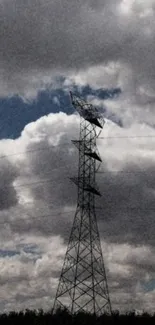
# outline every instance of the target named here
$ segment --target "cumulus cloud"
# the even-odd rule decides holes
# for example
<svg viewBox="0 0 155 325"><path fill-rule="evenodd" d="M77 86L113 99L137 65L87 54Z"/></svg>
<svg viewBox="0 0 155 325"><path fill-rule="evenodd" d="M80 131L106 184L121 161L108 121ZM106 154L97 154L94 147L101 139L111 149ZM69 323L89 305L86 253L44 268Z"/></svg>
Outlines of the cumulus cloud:
<svg viewBox="0 0 155 325"><path fill-rule="evenodd" d="M7 156L10 172L8 172L6 163L2 165L2 174L7 175L6 182L11 183L18 198L16 204L10 206L9 200L5 202L5 210L0 211L0 221L2 225L0 233L2 242L0 254L0 262L2 271L1 282L3 289L1 296L1 310L19 309L28 307L35 308L50 308L53 301L73 220L76 207L76 186L69 181L69 177L77 174L78 151L71 143L70 139L77 139L79 134L79 117L75 115L68 116L63 113L59 113L40 118L39 120L26 126L18 140L1 140L0 145L2 154ZM124 310L135 308L153 310L153 286L149 289L149 284L154 278L154 195L155 191L154 174L154 138L148 143L148 138L117 138L116 135L127 137L141 132L147 135L152 128L147 125L136 124L125 130L107 119L101 136L106 138L98 140L98 146L103 160L100 171L105 173L98 174L97 179L102 196L95 204L102 209L97 211L98 221L113 308Z"/></svg>

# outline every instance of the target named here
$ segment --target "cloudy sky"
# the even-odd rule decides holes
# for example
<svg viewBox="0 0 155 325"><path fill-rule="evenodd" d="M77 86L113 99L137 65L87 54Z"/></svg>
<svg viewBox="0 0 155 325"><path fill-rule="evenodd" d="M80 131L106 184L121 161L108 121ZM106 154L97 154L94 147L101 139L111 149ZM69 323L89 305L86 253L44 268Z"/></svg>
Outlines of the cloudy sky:
<svg viewBox="0 0 155 325"><path fill-rule="evenodd" d="M66 0L0 0L0 117L0 241L0 311L17 310L25 308L51 308L55 294L66 248L67 241L72 224L76 207L76 187L69 181L69 177L76 175L78 153L71 143L71 139L77 139L79 134L79 117L72 109L68 93L72 89L97 107L102 107L106 121L98 145L103 161L97 180L103 197L97 200L97 205L102 208L97 213L103 252L107 272L112 308L124 311L133 309L153 311L155 295L155 114L155 19L155 0L77 0L72 1Z"/></svg>

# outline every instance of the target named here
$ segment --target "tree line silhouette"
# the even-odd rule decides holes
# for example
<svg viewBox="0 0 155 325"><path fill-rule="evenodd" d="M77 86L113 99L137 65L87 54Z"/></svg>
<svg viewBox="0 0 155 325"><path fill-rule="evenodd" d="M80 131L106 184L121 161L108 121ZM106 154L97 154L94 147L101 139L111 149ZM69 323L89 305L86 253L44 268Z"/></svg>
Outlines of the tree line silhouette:
<svg viewBox="0 0 155 325"><path fill-rule="evenodd" d="M58 309L53 315L52 311L44 312L42 309L38 310L30 310L26 309L25 311L15 312L13 311L7 314L7 313L0 314L0 325L59 325L110 325L115 324L128 325L128 324L132 325L136 324L137 325L151 325L155 324L155 313L152 315L145 313L137 315L134 311L129 313L123 314L118 313L120 312L113 312L112 315L108 315L104 314L100 316L98 316L83 312L79 312L79 313L71 315L66 309Z"/></svg>

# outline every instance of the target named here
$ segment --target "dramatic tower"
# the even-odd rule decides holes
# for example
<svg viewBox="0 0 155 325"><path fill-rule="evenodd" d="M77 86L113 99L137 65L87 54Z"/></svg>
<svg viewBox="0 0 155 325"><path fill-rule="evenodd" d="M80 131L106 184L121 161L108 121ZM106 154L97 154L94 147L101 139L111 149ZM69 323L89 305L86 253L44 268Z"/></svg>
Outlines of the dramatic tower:
<svg viewBox="0 0 155 325"><path fill-rule="evenodd" d="M111 313L111 307L105 270L100 242L99 234L96 217L95 206L95 196L100 196L100 193L96 186L95 179L97 169L98 170L101 160L96 144L96 140L99 135L104 124L104 120L97 110L91 105L82 100L71 93L71 98L72 104L79 113L81 118L80 125L80 139L72 141L79 151L79 158L78 177L71 178L78 188L78 194L77 207L67 249L61 274L53 308L54 312L59 307L66 307L72 313L80 311L85 311L98 314L105 312Z"/></svg>

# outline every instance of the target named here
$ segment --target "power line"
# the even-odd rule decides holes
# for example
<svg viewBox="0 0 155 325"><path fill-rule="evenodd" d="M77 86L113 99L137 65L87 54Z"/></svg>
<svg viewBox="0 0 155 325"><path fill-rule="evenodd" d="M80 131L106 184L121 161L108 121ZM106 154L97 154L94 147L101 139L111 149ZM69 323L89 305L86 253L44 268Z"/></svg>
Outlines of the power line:
<svg viewBox="0 0 155 325"><path fill-rule="evenodd" d="M14 185L13 184L6 186L5 185L1 188L0 189L1 192L3 189L9 188L13 186L15 188L21 187L25 187L31 185L29 186L34 185L36 185L44 183L53 182L51 181L56 181L56 180L52 178L53 179L44 179L40 181L39 179L39 181L26 183ZM62 167L52 169L51 171L45 174L46 175L50 174L54 171L61 169L66 169L66 166L60 166ZM68 179L66 176L65 179ZM62 183L62 181L61 179L59 182L59 184L61 180Z"/></svg>
<svg viewBox="0 0 155 325"><path fill-rule="evenodd" d="M0 225L3 225L9 223L21 221L24 222L36 220L40 220L46 218L54 216L67 214L70 213L75 212L75 208L74 210L63 211L55 213L45 214L47 215L41 215L34 217L27 214L27 215L29 218L30 219L24 218L18 218L18 217L11 220L10 219L2 222L0 222ZM132 211L132 210L145 212L155 211L155 208L150 209L144 209L136 207L132 207L134 208L129 208L121 209L123 208L119 209L120 214L122 212L126 212L130 210ZM107 208L109 211L109 208L108 208L102 207L104 208L96 208L104 212ZM116 211L113 212L116 213ZM108 203L110 203L109 201Z"/></svg>
<svg viewBox="0 0 155 325"><path fill-rule="evenodd" d="M32 150L26 150L21 152L13 153L6 155L0 156L0 159L3 159L8 157L20 155L24 154L31 153L39 151L49 150L51 147L55 148L59 147L60 146L69 145L69 143L61 143L63 144L59 144L55 146L53 145L51 146L51 145L48 147L43 147Z"/></svg>
<svg viewBox="0 0 155 325"><path fill-rule="evenodd" d="M142 171L131 171L117 170L112 170L112 171L110 170L108 171L98 171L95 173L100 174L108 174L115 173L130 174L155 174L152 172L148 171L148 172L144 170L145 171L140 170Z"/></svg>
<svg viewBox="0 0 155 325"><path fill-rule="evenodd" d="M0 156L0 159L4 159L9 157L22 155L30 153L34 153L38 151L42 151L49 150L50 147L42 147L44 148L40 148L33 150L28 150L21 152L14 153L6 155ZM116 136L112 137L100 137L97 139L104 139L102 140L109 139L113 139L118 138L123 139L128 138L126 139L135 138L155 138L155 136L139 136L119 137ZM66 144L56 145L58 146L53 146L51 147L56 148L60 146L69 145L65 143Z"/></svg>
<svg viewBox="0 0 155 325"><path fill-rule="evenodd" d="M152 135L148 135L140 136L134 135L136 136L112 136L100 137L97 139L115 139L116 138L123 139L126 138L124 139L137 138L155 138L155 134L154 136Z"/></svg>
<svg viewBox="0 0 155 325"><path fill-rule="evenodd" d="M31 186L35 186L41 184L48 183L56 181L56 179L52 179L54 178L50 179L43 179L42 181L38 180L40 181L26 183L14 185L12 184L7 186L6 184L6 186L4 185L1 189L0 187L0 191L4 191L2 190L5 189L12 187L10 188L14 187L15 189L17 188ZM120 170L122 171L108 171L104 172L104 171L99 172L99 171L96 173L100 174L104 174L109 176L109 174L113 173L130 174L147 174L147 172L145 171L139 171L131 172ZM51 174L52 170L51 172L47 173L46 174L46 175ZM152 174L154 173L148 172L148 174ZM65 177L65 180L69 179L67 178L69 177ZM62 169L66 168L65 167L65 166L63 167L62 165ZM53 171L58 169L57 168L53 170ZM61 183L62 183L64 179L62 181L61 179ZM60 183L60 179L59 182Z"/></svg>
<svg viewBox="0 0 155 325"><path fill-rule="evenodd" d="M31 153L39 151L49 150L51 147L56 148L60 146L64 147L62 146L66 145L67 146L70 144L68 143L62 143L60 144L59 144L55 146L54 145L47 147L43 147L32 150L26 150L21 152L13 153L6 155L0 156L0 159L3 159L8 157L21 155L29 153ZM155 138L155 136L151 135L140 136L134 135L136 136L112 136L100 137L96 140L101 139L116 139L114 138L122 139L139 138Z"/></svg>
<svg viewBox="0 0 155 325"><path fill-rule="evenodd" d="M47 180L32 182L15 185L2 186L4 187L0 188L0 192L6 189L12 187L10 188L14 187L15 189L17 188L30 186L42 184L47 183L49 183L53 181L57 181L52 179L47 179Z"/></svg>
<svg viewBox="0 0 155 325"><path fill-rule="evenodd" d="M15 221L15 222L22 221L22 222L27 221L40 220L44 218L47 218L51 216L51 217L53 216L66 214L71 213L76 211L74 210L67 210L69 211L64 211L55 213L51 213L46 215L42 215L34 217L33 217L29 215L27 216L31 217L29 219L23 218L16 218L12 220L8 220L3 222L0 222L1 225L3 225L7 223L11 223Z"/></svg>
<svg viewBox="0 0 155 325"><path fill-rule="evenodd" d="M41 184L46 183L48 183L53 181L53 179L46 179L48 180L39 181L35 182L25 183L17 185L14 186L14 188L20 187L24 187L28 186ZM10 187L9 185L8 187ZM6 187L7 189L7 186Z"/></svg>
<svg viewBox="0 0 155 325"><path fill-rule="evenodd" d="M139 207L127 207L125 208L120 208L118 209L120 213L121 212L131 211L129 210L134 211L142 211L146 212L155 211L155 207L153 208L144 208L146 209ZM109 207L104 207L102 208L97 208L97 210L102 211L103 211L104 214L104 211L109 210ZM112 208L116 207L116 204L113 204L114 203L117 201L112 202L114 201L107 201L104 203L112 204L112 206ZM113 212L116 213L116 210Z"/></svg>

